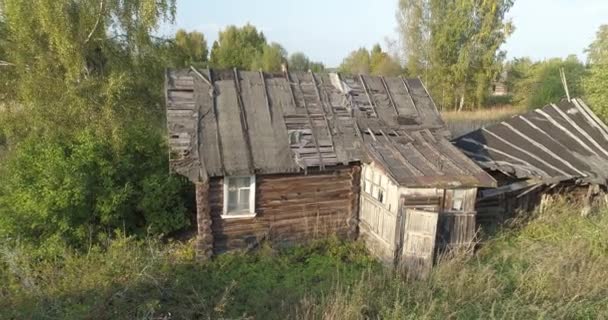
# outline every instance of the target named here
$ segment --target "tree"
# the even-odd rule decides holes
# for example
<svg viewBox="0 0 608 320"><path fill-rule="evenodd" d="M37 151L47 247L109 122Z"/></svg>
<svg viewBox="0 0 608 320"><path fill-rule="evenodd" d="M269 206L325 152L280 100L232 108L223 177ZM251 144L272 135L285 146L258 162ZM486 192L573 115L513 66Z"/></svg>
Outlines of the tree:
<svg viewBox="0 0 608 320"><path fill-rule="evenodd" d="M513 102L531 108L538 108L550 103L555 103L566 97L566 93L563 86L560 75L560 70L563 69L566 76L571 97L581 96L582 92L582 81L586 72L585 67L574 54L563 60L558 58L533 63L529 58L517 59L513 62L509 64L509 86L513 93Z"/></svg>
<svg viewBox="0 0 608 320"><path fill-rule="evenodd" d="M303 53L301 52L297 52L292 54L291 54L289 58L289 68L292 70L302 71L306 71L310 69L311 60Z"/></svg>
<svg viewBox="0 0 608 320"><path fill-rule="evenodd" d="M312 62L303 52L297 52L290 55L288 65L291 70L303 71L322 72L325 70L324 64L320 62Z"/></svg>
<svg viewBox="0 0 608 320"><path fill-rule="evenodd" d="M608 64L608 25L602 25L599 29L596 34L596 38L592 44L588 47L586 51L589 64L593 65L602 64Z"/></svg>
<svg viewBox="0 0 608 320"><path fill-rule="evenodd" d="M254 61L261 54L263 54L264 49L267 45L266 37L253 26L248 24L240 28L233 26L228 27L219 33L219 38L213 46L211 51L210 62L213 67L223 69L231 68L250 69Z"/></svg>
<svg viewBox="0 0 608 320"><path fill-rule="evenodd" d="M175 44L173 48L175 56L175 67L185 67L192 66L201 68L206 67L208 60L208 51L206 39L202 33L194 31L190 33L180 28L175 35Z"/></svg>
<svg viewBox="0 0 608 320"><path fill-rule="evenodd" d="M110 234L117 228L130 234L167 233L184 227L188 222L181 192L185 189L182 180L169 175L163 127L162 91L164 68L169 62L166 42L153 37L152 33L162 21L173 21L175 10L175 0L135 1L111 0L39 0L34 7L30 2L16 0L0 0L0 21L5 22L6 32L0 34L6 61L12 64L12 106L0 114L0 127L10 145L9 152L0 165L0 234L38 242L50 240L66 242L80 247L104 234Z"/></svg>
<svg viewBox="0 0 608 320"><path fill-rule="evenodd" d="M348 55L343 61L339 68L340 72L348 73L353 74L370 74L370 56L369 51L365 48L359 48Z"/></svg>
<svg viewBox="0 0 608 320"><path fill-rule="evenodd" d="M361 48L350 53L348 57L344 59L339 69L342 72L354 74L367 74L389 76L396 76L402 74L403 70L401 66L395 58L391 57L388 53L384 52L379 44L376 44L370 53L366 48Z"/></svg>
<svg viewBox="0 0 608 320"><path fill-rule="evenodd" d="M436 101L442 106L462 109L466 105L472 107L482 104L488 91L489 86L500 70L505 54L498 50L512 31L511 23L505 21L505 15L513 4L513 0L481 1L415 0L399 0L397 16L409 72L422 77L429 87Z"/></svg>
<svg viewBox="0 0 608 320"><path fill-rule="evenodd" d="M592 109L604 119L608 121L608 88L606 84L608 83L608 25L603 25L600 28L593 43L589 47L587 51L588 55L588 61L590 65L589 74L585 77L583 85L584 85L585 96Z"/></svg>
<svg viewBox="0 0 608 320"><path fill-rule="evenodd" d="M261 70L269 72L276 72L281 71L281 66L286 60L287 55L286 51L282 46L277 43L272 43L271 45L267 45L263 48L262 52L257 54L257 55L253 61L251 67L252 70Z"/></svg>
<svg viewBox="0 0 608 320"><path fill-rule="evenodd" d="M403 69L396 59L390 56L388 53L384 52L379 44L376 44L372 49L370 55L370 64L371 74L375 75L392 76L397 76L403 74Z"/></svg>

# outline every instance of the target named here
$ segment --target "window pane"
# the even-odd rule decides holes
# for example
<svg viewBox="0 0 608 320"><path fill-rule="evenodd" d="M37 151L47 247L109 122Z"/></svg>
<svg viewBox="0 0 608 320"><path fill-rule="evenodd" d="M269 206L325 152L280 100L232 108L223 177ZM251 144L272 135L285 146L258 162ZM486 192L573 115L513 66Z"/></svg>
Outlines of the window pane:
<svg viewBox="0 0 608 320"><path fill-rule="evenodd" d="M366 193L371 194L371 188L372 184L371 181L367 180L365 183L364 189Z"/></svg>
<svg viewBox="0 0 608 320"><path fill-rule="evenodd" d="M248 188L250 187L250 177L236 177L234 178L230 178L229 181L230 187L243 188L243 187Z"/></svg>
<svg viewBox="0 0 608 320"><path fill-rule="evenodd" d="M230 212L231 211L237 210L238 206L238 192L235 187L234 190L229 189L228 194L228 200L227 202L228 206L227 210Z"/></svg>
<svg viewBox="0 0 608 320"><path fill-rule="evenodd" d="M239 193L238 210L241 211L249 210L249 200L250 190L248 189L241 189L240 188Z"/></svg>
<svg viewBox="0 0 608 320"><path fill-rule="evenodd" d="M453 201L452 210L460 211L463 210L463 200L461 199L454 199Z"/></svg>

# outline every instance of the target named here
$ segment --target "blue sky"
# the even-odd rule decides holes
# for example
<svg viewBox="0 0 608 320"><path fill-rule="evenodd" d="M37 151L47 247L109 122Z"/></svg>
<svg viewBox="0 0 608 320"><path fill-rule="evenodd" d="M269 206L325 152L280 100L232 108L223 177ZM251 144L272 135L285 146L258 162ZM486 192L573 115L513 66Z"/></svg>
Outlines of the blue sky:
<svg viewBox="0 0 608 320"><path fill-rule="evenodd" d="M397 39L395 14L397 0L198 0L177 0L177 17L175 25L162 27L160 32L164 34L172 33L178 28L202 31L208 39L210 45L217 37L218 31L230 24L241 25L249 22L262 30L269 40L279 42L290 52L303 51L314 60L319 60L330 66L337 66L350 51L362 46L370 47L375 43L385 44L385 39ZM601 24L608 24L608 0L515 0L515 4L509 14L515 25L516 30L504 47L510 57L528 56L537 59L553 57L564 57L570 54L576 54L583 58L583 51L594 39L595 33Z"/></svg>

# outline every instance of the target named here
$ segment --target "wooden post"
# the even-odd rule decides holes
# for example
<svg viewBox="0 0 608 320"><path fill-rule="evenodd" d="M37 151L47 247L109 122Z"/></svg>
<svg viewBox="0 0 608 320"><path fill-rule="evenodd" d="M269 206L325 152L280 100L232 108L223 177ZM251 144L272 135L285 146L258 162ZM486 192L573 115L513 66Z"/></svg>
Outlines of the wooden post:
<svg viewBox="0 0 608 320"><path fill-rule="evenodd" d="M599 185L595 184L590 184L588 187L587 193L584 199L584 206L581 212L581 216L585 217L589 216L592 210L594 202L595 197L600 193L600 190Z"/></svg>
<svg viewBox="0 0 608 320"><path fill-rule="evenodd" d="M197 217L197 234L195 248L197 260L202 262L210 259L213 254L213 245L214 241L211 226L212 222L211 217L209 201L209 182L209 181L196 183L196 195Z"/></svg>
<svg viewBox="0 0 608 320"><path fill-rule="evenodd" d="M361 167L358 165L352 167L350 175L351 181L351 199L350 216L347 222L348 227L348 239L353 240L357 240L359 233L359 213L360 209L359 207L360 195L361 173Z"/></svg>

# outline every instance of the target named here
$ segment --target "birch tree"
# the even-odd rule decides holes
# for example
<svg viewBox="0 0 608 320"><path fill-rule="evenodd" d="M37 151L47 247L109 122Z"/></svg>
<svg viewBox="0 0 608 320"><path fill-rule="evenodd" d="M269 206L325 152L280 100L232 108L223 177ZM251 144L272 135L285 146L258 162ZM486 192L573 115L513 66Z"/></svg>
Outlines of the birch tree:
<svg viewBox="0 0 608 320"><path fill-rule="evenodd" d="M500 48L512 31L512 24L504 17L513 4L513 0L400 0L397 15L401 37L407 62L407 67L411 74L421 77L427 83L436 101L442 106L461 110L466 107L475 107L483 104L491 81L500 71L505 54Z"/></svg>

